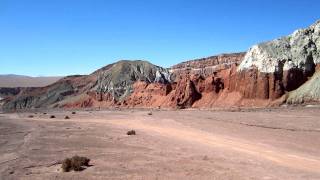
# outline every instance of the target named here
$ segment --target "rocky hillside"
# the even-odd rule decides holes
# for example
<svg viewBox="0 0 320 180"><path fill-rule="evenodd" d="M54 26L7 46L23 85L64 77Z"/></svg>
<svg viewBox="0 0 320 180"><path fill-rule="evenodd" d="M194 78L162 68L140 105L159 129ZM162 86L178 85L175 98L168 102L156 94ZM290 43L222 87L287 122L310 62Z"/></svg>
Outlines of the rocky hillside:
<svg viewBox="0 0 320 180"><path fill-rule="evenodd" d="M189 107L206 108L242 106L251 107L262 107L278 105L286 102L286 98L285 94L295 90L308 81L318 68L320 61L319 54L320 20L306 29L301 29L288 36L253 46L246 54L242 53L228 54L184 62L172 67L170 71L173 75L175 82L169 85L159 85L137 84L135 91L128 100L128 104L133 106L154 107L158 106L165 107ZM306 93L307 91L318 92L317 79L313 78L308 84L300 88L309 90L298 90L290 94L294 94L304 101L293 101L296 103L312 101L319 101L315 98L317 93L310 94ZM288 103L292 101L288 98Z"/></svg>
<svg viewBox="0 0 320 180"><path fill-rule="evenodd" d="M268 73L277 73L294 69L300 70L305 75L309 76L313 74L315 70L315 65L320 63L320 53L319 49L320 45L320 21L316 22L316 23L305 29L296 30L294 33L286 37L284 37L268 42L259 44L252 47L245 56L244 60L239 67L239 71L244 70L251 69L255 66L259 72Z"/></svg>
<svg viewBox="0 0 320 180"><path fill-rule="evenodd" d="M21 92L24 88L19 88L20 87L16 88L0 88L0 106L5 103L10 101Z"/></svg>
<svg viewBox="0 0 320 180"><path fill-rule="evenodd" d="M120 61L114 64L110 68L105 70L101 70L98 74L98 79L96 85L91 89L97 92L106 94L107 93L111 94L116 100L122 100L132 93L133 89L132 90L132 85L137 81L143 81L147 83L167 83L171 82L170 75L168 70L158 66L156 66L146 61L139 61L141 60L134 61L130 61L124 60L126 61Z"/></svg>
<svg viewBox="0 0 320 180"><path fill-rule="evenodd" d="M119 61L119 62L106 66L89 75L83 76L72 76L66 77L49 86L40 88L29 88L25 89L9 102L2 107L6 110L14 109L37 108L49 108L56 107L73 106L73 103L80 103L74 106L79 106L84 107L92 105L92 101L98 101L96 102L107 101L116 102L126 98L131 93L134 82L139 81L143 81L149 83L167 83L171 82L168 70L154 65L145 61Z"/></svg>
<svg viewBox="0 0 320 180"><path fill-rule="evenodd" d="M84 93L92 86L92 81L93 83L96 77L84 76L70 76L62 79L51 85L45 87L35 88L25 88L16 96L9 102L4 104L3 108L6 110L18 109L41 108L46 108L58 106L58 104L55 104L73 95Z"/></svg>
<svg viewBox="0 0 320 180"><path fill-rule="evenodd" d="M269 42L259 44L254 46L249 50L244 59L238 68L238 72L243 76L238 80L244 83L248 83L246 76L249 75L254 77L249 79L256 84L251 88L251 92L248 92L250 97L254 96L254 94L263 94L265 98L277 99L287 92L294 90L301 86L303 84L313 75L320 63L320 21L319 21L307 28L298 30L289 36L280 38Z"/></svg>
<svg viewBox="0 0 320 180"><path fill-rule="evenodd" d="M179 108L226 108L243 106L248 107L262 107L279 105L283 103L298 103L319 102L319 82L320 56L320 21L305 29L298 30L288 36L253 46L247 53L240 53L226 54L188 61L175 65L168 69L157 66L145 61L121 61L104 67L86 76L73 76L64 78L49 86L41 88L29 88L25 89L4 104L4 109L11 110L30 108L49 108L53 107L70 108L99 107L108 107Z"/></svg>

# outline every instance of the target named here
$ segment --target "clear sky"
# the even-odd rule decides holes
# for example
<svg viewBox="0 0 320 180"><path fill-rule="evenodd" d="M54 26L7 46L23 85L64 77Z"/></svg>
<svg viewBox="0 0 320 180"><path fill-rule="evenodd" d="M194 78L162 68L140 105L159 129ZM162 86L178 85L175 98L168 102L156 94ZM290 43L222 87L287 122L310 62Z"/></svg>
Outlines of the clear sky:
<svg viewBox="0 0 320 180"><path fill-rule="evenodd" d="M18 74L36 76L45 76L79 74L88 74L103 66L121 59L144 59L161 66L168 67L184 60L204 57L221 53L245 51L252 45L262 41L271 40L292 33L295 29L309 26L320 18L320 0L314 0L181 0L0 0L0 74Z"/></svg>

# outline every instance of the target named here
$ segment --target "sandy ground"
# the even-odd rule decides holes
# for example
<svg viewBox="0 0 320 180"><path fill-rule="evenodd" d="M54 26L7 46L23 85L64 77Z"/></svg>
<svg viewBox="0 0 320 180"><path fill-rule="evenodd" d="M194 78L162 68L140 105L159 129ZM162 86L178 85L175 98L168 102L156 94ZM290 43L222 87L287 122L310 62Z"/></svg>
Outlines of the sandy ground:
<svg viewBox="0 0 320 180"><path fill-rule="evenodd" d="M177 111L153 111L151 115L147 115L149 111L137 110L113 111L77 111L76 115L67 111L42 113L0 114L0 179L108 179L242 179L320 179L320 109L316 108L259 110L242 112L208 111L189 110ZM91 159L91 166L81 172L71 172L65 173L61 171L61 160L77 154ZM136 130L137 136L127 136L126 132L132 129ZM50 115L56 115L55 119L49 119ZM67 115L72 119L63 119Z"/></svg>

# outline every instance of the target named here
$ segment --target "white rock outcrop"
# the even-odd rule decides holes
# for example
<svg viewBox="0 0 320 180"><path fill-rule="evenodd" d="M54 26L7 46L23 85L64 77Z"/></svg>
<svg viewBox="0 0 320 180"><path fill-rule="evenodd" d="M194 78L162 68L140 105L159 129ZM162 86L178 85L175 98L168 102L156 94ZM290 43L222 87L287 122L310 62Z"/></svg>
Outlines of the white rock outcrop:
<svg viewBox="0 0 320 180"><path fill-rule="evenodd" d="M271 73L279 71L284 71L289 70L293 68L297 68L301 69L306 72L314 71L315 64L320 64L320 20L306 29L301 29L296 31L292 34L286 37L283 37L272 41L259 44L252 47L246 54L244 59L237 69L240 71L256 67L260 72Z"/></svg>

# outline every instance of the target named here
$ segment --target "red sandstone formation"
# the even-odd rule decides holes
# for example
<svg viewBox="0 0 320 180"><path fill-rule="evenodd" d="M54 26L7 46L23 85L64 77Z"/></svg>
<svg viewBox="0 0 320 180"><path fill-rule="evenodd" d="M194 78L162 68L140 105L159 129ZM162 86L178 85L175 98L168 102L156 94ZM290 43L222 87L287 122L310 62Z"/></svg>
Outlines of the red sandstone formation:
<svg viewBox="0 0 320 180"><path fill-rule="evenodd" d="M244 53L238 53L229 55L216 56L195 61L185 62L175 66L170 70L175 77L173 82L164 84L162 83L149 83L141 81L137 81L133 86L133 91L129 97L122 101L116 101L110 93L99 93L95 91L88 91L86 96L81 98L74 102L68 102L63 107L69 108L100 107L113 107L120 106L124 107L163 108L186 108L190 107L201 108L227 108L235 106L263 107L276 104L272 102L284 95L285 89L295 86L290 78L294 78L296 74L291 75L290 72L284 72L289 75L282 75L262 73L255 69L251 69L239 72L237 70L239 63L244 57ZM212 72L207 71L211 68Z"/></svg>
<svg viewBox="0 0 320 180"><path fill-rule="evenodd" d="M134 85L134 92L124 101L126 102L121 105L129 107L146 107L183 108L198 106L205 107L212 107L214 100L219 98L219 96L225 92L229 91L230 81L230 75L237 69L235 69L244 56L244 53L238 53L236 54L215 56L199 60L189 61L174 66L170 71L174 77L174 82L168 84L137 82ZM230 102L230 106L235 104ZM212 72L207 71L211 68ZM203 102L201 104L195 102Z"/></svg>

